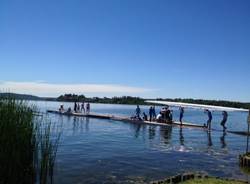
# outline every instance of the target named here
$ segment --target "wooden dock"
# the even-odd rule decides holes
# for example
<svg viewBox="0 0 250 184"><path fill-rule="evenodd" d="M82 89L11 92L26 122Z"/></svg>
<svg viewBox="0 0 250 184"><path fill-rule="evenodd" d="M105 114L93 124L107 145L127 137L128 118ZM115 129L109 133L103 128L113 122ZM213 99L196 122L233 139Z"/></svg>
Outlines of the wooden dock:
<svg viewBox="0 0 250 184"><path fill-rule="evenodd" d="M62 112L64 113L54 110L47 110L47 113L51 113L61 115L67 116L84 117L91 118L104 119L108 119L112 120L125 122L137 124L142 124L158 126L175 126L185 128L192 128L204 130L208 130L205 126L191 123L183 122L181 126L181 124L180 122L174 121L167 123L163 123L152 121L154 122L146 121L134 120L127 117L116 116L112 115L100 114L93 113L89 114L77 113L71 112L73 113ZM244 131L231 131L229 130L225 132L229 133L234 134L242 136L246 136L250 135L248 132ZM222 130L219 130L213 129L210 131L215 131L222 132Z"/></svg>
<svg viewBox="0 0 250 184"><path fill-rule="evenodd" d="M133 123L140 124L145 124L159 126L178 126L194 128L200 128L205 129L207 128L202 125L195 124L183 122L181 126L181 124L180 122L174 121L167 123L163 123L152 121L154 122L139 120L134 120L127 117L122 117L110 115L100 114L93 113L89 114L77 113L71 112L73 113L62 112L64 113L57 111L53 110L49 110L46 112L50 113L62 115L69 116L84 117L102 119L108 119L118 121Z"/></svg>

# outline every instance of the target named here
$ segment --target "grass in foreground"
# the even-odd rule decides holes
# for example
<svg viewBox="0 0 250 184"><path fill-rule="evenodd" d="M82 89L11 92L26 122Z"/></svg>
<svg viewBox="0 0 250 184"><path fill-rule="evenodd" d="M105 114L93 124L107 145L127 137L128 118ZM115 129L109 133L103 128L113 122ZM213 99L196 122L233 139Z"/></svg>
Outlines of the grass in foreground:
<svg viewBox="0 0 250 184"><path fill-rule="evenodd" d="M187 181L182 183L183 184L244 184L244 182L236 181L229 181L218 179L213 178L209 178L207 179L196 179Z"/></svg>
<svg viewBox="0 0 250 184"><path fill-rule="evenodd" d="M52 131L50 123L46 123L43 119L35 116L36 108L29 105L24 102L9 98L0 98L0 184L5 183L9 183L32 184L37 183L39 184L52 183L53 170L59 138L60 137L55 135L56 139L52 139L51 135Z"/></svg>

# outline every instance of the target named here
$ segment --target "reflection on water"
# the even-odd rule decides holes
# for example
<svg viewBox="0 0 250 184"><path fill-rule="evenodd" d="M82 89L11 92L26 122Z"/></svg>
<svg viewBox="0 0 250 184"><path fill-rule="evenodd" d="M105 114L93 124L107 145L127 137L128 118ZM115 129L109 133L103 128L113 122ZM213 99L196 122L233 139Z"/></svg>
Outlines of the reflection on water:
<svg viewBox="0 0 250 184"><path fill-rule="evenodd" d="M84 117L74 117L66 116L67 118L67 122L71 120L72 118L72 131L73 135L78 135L78 133L84 134L82 133L87 132L89 132L89 126L90 118Z"/></svg>
<svg viewBox="0 0 250 184"><path fill-rule="evenodd" d="M227 147L227 145L225 139L225 138L227 134L226 132L223 132L223 134L220 138L221 144L222 145L221 148L223 149Z"/></svg>
<svg viewBox="0 0 250 184"><path fill-rule="evenodd" d="M172 131L172 126L163 126L165 127L161 126L160 129L160 134L163 139L165 144L169 144L171 139Z"/></svg>
<svg viewBox="0 0 250 184"><path fill-rule="evenodd" d="M135 130L135 138L138 138L140 134L140 129L141 131L142 124L138 124L134 126Z"/></svg>
<svg viewBox="0 0 250 184"><path fill-rule="evenodd" d="M211 131L207 131L208 142L208 146L209 148L213 146L212 138L211 135Z"/></svg>
<svg viewBox="0 0 250 184"><path fill-rule="evenodd" d="M105 120L100 120L85 118L73 118L64 117L63 122L67 133L72 131L72 135L65 136L62 144L64 149L59 148L58 159L58 164L63 168L58 175L58 177L66 178L69 180L62 181L57 178L57 183L67 183L66 181L73 181L81 183L80 181L92 181L97 183L101 180L109 181L111 176L113 182L129 183L133 182L138 183L138 176L144 183L156 179L160 179L177 173L181 171L198 170L205 170L219 176L229 176L231 172L238 173L237 177L241 178L245 175L238 171L237 161L234 157L230 156L231 159L227 160L230 155L225 155L218 150L217 144L223 149L227 146L225 139L227 135L224 131L219 137L211 132L197 131L192 132L192 129L165 127L149 126L141 124L130 124ZM211 156L205 155L206 152L202 153L202 148L208 146ZM194 148L200 150L196 156L196 151L192 151ZM230 168L221 171L221 166ZM201 137L206 134L206 139ZM71 125L72 129L67 129ZM166 173L167 170L172 172ZM216 169L208 169L211 167ZM129 132L132 133L130 137Z"/></svg>
<svg viewBox="0 0 250 184"><path fill-rule="evenodd" d="M180 137L180 145L184 146L184 139L182 126L179 131Z"/></svg>
<svg viewBox="0 0 250 184"><path fill-rule="evenodd" d="M89 132L89 121L90 121L88 117L86 119L85 128L86 132Z"/></svg>
<svg viewBox="0 0 250 184"><path fill-rule="evenodd" d="M245 151L246 139L245 137L227 133L222 131L214 131L208 132L203 130L197 129L173 127L169 126L165 127L126 123L116 121L87 118L62 116L50 114L52 120L62 124L63 131L56 161L55 176L55 183L118 183L146 183L150 181L164 178L181 172L190 171L199 171L203 170L214 176L225 177L230 177L242 179L248 178L238 167L238 155ZM133 106L118 107L110 106L92 105L92 109L98 109L95 111L109 113L114 112L122 114L134 111ZM186 111L185 121L194 122L202 122L201 116L195 111ZM232 114L230 117L237 119L238 122L245 117L240 114ZM212 125L215 129L220 130L220 124L216 122L216 113L215 120ZM241 129L246 125L238 123L236 129ZM228 128L233 124L229 122Z"/></svg>
<svg viewBox="0 0 250 184"><path fill-rule="evenodd" d="M149 139L154 139L156 135L156 126L149 126L148 131L149 129Z"/></svg>

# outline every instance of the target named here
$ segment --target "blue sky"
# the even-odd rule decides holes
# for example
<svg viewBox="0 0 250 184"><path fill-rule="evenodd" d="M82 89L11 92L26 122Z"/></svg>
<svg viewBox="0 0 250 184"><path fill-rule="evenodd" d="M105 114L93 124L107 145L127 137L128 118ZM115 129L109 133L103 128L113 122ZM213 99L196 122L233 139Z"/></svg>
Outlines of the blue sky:
<svg viewBox="0 0 250 184"><path fill-rule="evenodd" d="M250 0L244 0L94 0L0 0L0 88L4 90L46 96L54 96L68 92L83 93L89 96L100 96L129 95L145 97L223 99L241 101L250 101Z"/></svg>

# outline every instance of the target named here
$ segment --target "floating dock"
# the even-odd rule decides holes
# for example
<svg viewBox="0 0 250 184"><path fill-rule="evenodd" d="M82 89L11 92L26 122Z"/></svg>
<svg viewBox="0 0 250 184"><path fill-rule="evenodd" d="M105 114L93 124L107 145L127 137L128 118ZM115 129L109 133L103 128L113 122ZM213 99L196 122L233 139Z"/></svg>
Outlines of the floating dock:
<svg viewBox="0 0 250 184"><path fill-rule="evenodd" d="M202 125L195 124L183 122L182 125L180 122L174 121L167 123L163 123L152 121L153 122L148 121L138 120L134 120L127 117L122 117L110 115L100 114L91 113L91 114L76 113L72 112L73 113L61 112L53 110L49 110L46 112L50 113L62 115L69 116L84 117L102 119L107 119L119 121L133 123L140 124L144 124L160 126L178 126L194 128L197 128L208 129Z"/></svg>
<svg viewBox="0 0 250 184"><path fill-rule="evenodd" d="M196 124L184 122L182 124L179 122L175 121L163 123L152 121L154 122L139 120L134 120L127 117L121 117L112 115L100 114L93 113L89 114L77 113L71 112L73 113L62 112L54 110L47 110L47 113L51 113L56 114L68 116L83 117L91 118L104 119L108 119L118 121L127 122L137 124L143 124L159 126L176 126L184 128L194 128L196 129L209 130L203 125ZM249 136L250 134L250 133L249 133L245 131L232 131L228 130L227 133L230 133L243 136ZM218 130L212 129L212 131L221 131L222 133L222 130Z"/></svg>

